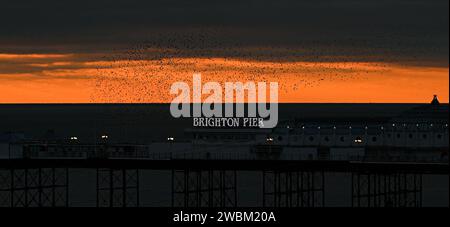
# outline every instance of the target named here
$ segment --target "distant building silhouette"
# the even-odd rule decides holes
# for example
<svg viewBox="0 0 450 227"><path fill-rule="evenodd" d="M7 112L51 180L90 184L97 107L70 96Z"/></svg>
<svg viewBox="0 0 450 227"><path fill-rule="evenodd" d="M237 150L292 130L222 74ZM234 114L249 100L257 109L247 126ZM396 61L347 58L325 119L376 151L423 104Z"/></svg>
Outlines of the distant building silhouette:
<svg viewBox="0 0 450 227"><path fill-rule="evenodd" d="M433 99L431 103L433 105L439 105L440 103L438 99L437 95L434 95Z"/></svg>

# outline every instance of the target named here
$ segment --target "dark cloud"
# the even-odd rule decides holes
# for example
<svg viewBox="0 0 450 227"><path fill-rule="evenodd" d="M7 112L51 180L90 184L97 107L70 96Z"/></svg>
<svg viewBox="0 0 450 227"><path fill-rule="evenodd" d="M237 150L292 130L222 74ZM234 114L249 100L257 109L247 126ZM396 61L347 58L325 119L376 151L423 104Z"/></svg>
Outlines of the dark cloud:
<svg viewBox="0 0 450 227"><path fill-rule="evenodd" d="M0 15L0 52L104 52L137 45L161 48L177 48L180 55L225 55L235 57L244 57L270 59L304 59L314 61L328 58L341 60L347 58L364 61L376 59L382 61L448 66L448 33L449 19L448 14L449 4L448 0L256 0L249 1L235 0L220 1L204 0L129 0L125 1L111 0L86 0L68 1L46 0L40 1L9 0L1 2ZM255 47L264 48L277 51L253 52L243 55L232 51L240 48L248 50ZM287 48L287 52L276 52Z"/></svg>

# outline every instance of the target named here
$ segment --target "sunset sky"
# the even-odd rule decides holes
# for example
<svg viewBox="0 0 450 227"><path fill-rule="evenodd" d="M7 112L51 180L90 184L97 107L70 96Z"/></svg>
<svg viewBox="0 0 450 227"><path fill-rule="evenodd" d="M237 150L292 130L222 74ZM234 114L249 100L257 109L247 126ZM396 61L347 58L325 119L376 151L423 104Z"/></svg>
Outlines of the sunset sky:
<svg viewBox="0 0 450 227"><path fill-rule="evenodd" d="M141 103L170 102L173 97L169 93L170 85L177 80L191 83L192 74L201 73L204 81L232 82L239 81L271 81L280 83L280 102L335 103L418 103L429 102L434 94L438 95L441 102L449 103L449 33L448 0L398 0L384 1L374 0L310 1L306 0L218 1L195 0L191 1L138 1L99 0L93 1L19 1L4 2L0 10L0 103Z"/></svg>

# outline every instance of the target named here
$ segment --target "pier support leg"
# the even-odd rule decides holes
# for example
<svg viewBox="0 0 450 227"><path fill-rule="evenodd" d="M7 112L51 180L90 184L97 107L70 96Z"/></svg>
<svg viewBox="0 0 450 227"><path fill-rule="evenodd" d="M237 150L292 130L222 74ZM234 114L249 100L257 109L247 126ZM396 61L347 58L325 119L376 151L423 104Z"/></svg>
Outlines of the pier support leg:
<svg viewBox="0 0 450 227"><path fill-rule="evenodd" d="M263 207L324 207L324 172L302 171L264 171L263 172Z"/></svg>
<svg viewBox="0 0 450 227"><path fill-rule="evenodd" d="M172 170L172 207L237 207L237 175L236 171L212 170Z"/></svg>
<svg viewBox="0 0 450 227"><path fill-rule="evenodd" d="M354 172L352 175L352 207L420 207L422 206L422 174L400 172L390 173L374 173Z"/></svg>
<svg viewBox="0 0 450 227"><path fill-rule="evenodd" d="M69 176L67 168L21 168L19 169L0 169L0 207L65 207L69 206L68 189L68 182Z"/></svg>
<svg viewBox="0 0 450 227"><path fill-rule="evenodd" d="M97 207L139 207L139 170L135 169L97 169Z"/></svg>

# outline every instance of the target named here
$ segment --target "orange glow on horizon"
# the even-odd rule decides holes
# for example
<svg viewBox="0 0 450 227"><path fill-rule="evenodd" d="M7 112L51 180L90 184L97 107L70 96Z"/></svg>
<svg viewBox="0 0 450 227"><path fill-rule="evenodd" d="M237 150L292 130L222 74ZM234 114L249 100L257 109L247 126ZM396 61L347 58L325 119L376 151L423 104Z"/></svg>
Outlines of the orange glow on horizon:
<svg viewBox="0 0 450 227"><path fill-rule="evenodd" d="M40 59L59 58L63 58L73 56L70 54L10 54L0 53L0 60L14 60L33 59Z"/></svg>
<svg viewBox="0 0 450 227"><path fill-rule="evenodd" d="M420 103L429 102L434 94L438 95L441 102L449 103L449 68L408 66L373 62L269 62L219 58L178 58L154 60L85 61L75 60L76 55L42 54L0 54L0 74L0 103L168 103L175 97L169 94L170 84L180 80L192 85L192 73L201 73L203 82L216 81L220 83L253 81L278 82L280 87L278 100L283 103ZM19 66L10 66L1 62L20 62Z"/></svg>

